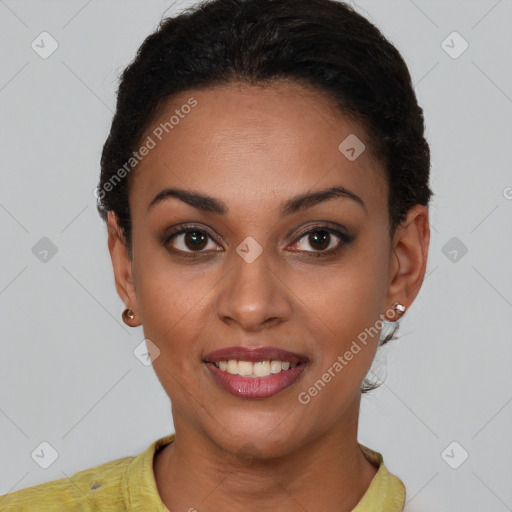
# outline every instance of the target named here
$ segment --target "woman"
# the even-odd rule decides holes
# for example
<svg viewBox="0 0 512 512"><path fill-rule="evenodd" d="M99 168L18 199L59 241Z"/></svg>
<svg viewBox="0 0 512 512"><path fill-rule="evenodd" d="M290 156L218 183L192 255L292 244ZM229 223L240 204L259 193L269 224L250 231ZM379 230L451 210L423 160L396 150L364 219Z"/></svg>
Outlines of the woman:
<svg viewBox="0 0 512 512"><path fill-rule="evenodd" d="M361 394L376 387L365 379L378 348L395 334L380 338L384 321L397 322L417 296L425 275L429 241L429 148L424 136L423 112L417 103L407 67L398 52L372 24L343 3L330 0L212 0L167 20L142 44L133 63L123 72L111 131L103 149L97 207L106 224L117 290L126 307L122 317L129 326L143 326L152 365L172 404L175 433L153 442L145 452L81 471L71 477L34 486L0 498L1 510L163 511L273 510L402 511L406 491L401 480L386 469L381 454L356 441Z"/></svg>

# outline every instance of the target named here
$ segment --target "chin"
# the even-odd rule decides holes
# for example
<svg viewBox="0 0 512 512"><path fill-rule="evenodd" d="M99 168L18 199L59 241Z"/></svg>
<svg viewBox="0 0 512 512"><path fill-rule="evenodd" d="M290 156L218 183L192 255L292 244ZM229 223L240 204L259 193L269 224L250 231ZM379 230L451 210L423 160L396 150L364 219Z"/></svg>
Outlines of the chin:
<svg viewBox="0 0 512 512"><path fill-rule="evenodd" d="M247 422L240 418L230 423L231 427L219 432L214 437L222 449L242 459L267 459L280 457L289 453L296 449L299 435L299 425L294 426L285 421L282 414L277 418L272 418L267 414L265 419L258 418L256 414L247 414Z"/></svg>

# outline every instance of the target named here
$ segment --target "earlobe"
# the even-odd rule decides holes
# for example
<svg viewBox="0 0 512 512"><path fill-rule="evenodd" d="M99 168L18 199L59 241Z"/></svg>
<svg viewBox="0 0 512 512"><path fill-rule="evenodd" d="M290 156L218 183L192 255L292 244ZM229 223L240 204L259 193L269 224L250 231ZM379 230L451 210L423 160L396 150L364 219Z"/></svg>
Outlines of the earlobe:
<svg viewBox="0 0 512 512"><path fill-rule="evenodd" d="M414 205L408 212L406 219L396 230L393 242L393 253L390 265L390 282L388 290L387 302L388 308L397 301L408 309L417 296L423 282L426 269L430 236L430 231L428 215L428 209L421 205Z"/></svg>
<svg viewBox="0 0 512 512"><path fill-rule="evenodd" d="M133 276L132 262L129 256L128 248L126 246L122 231L118 223L115 213L112 211L108 213L107 223L108 237L108 247L112 262L115 280L116 289L122 301L135 311L137 309L135 287Z"/></svg>

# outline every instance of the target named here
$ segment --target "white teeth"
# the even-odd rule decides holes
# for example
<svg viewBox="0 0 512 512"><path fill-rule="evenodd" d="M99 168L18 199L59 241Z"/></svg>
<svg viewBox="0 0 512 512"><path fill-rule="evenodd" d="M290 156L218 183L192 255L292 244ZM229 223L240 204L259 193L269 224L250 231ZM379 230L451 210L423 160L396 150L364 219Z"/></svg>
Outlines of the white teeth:
<svg viewBox="0 0 512 512"><path fill-rule="evenodd" d="M216 367L233 375L237 374L246 377L264 377L294 368L298 365L287 361L271 360L266 360L254 362L239 360L229 360L227 361L218 361L214 363Z"/></svg>
<svg viewBox="0 0 512 512"><path fill-rule="evenodd" d="M242 376L250 376L253 372L253 363L248 361L238 361L238 374Z"/></svg>
<svg viewBox="0 0 512 512"><path fill-rule="evenodd" d="M255 376L259 377L263 377L267 376L271 374L270 362L268 361L261 361L257 362L253 362L253 368L252 372Z"/></svg>
<svg viewBox="0 0 512 512"><path fill-rule="evenodd" d="M238 372L238 362L235 360L229 360L227 363L227 372L231 374L237 374Z"/></svg>
<svg viewBox="0 0 512 512"><path fill-rule="evenodd" d="M277 360L273 360L270 364L270 370L272 374L280 373L281 372L283 363L282 362Z"/></svg>

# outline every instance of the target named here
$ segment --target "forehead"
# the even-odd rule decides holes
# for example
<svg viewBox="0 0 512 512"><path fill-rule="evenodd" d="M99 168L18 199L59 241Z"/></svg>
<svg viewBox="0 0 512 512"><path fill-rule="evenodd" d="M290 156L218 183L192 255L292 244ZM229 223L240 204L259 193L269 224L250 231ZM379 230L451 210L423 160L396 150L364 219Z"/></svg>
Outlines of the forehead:
<svg viewBox="0 0 512 512"><path fill-rule="evenodd" d="M238 83L180 92L164 104L142 138L142 142L152 139L154 146L137 166L130 195L130 203L147 204L162 188L174 186L196 190L228 200L234 194L242 195L245 200L260 207L279 196L286 197L313 189L336 185L344 186L378 208L386 203L387 186L382 167L371 155L368 135L359 123L342 114L329 98L315 90L295 83L283 81L267 86L250 85ZM353 159L354 152L345 152L355 147L357 159Z"/></svg>

